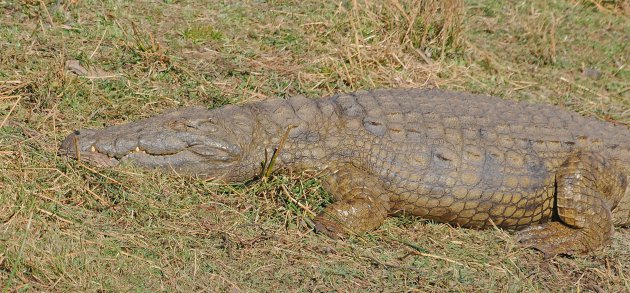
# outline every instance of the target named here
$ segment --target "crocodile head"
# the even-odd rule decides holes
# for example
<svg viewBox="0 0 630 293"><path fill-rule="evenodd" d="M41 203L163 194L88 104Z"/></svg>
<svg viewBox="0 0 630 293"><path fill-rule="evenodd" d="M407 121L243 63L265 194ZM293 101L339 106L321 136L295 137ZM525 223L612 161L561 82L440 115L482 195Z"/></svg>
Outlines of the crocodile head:
<svg viewBox="0 0 630 293"><path fill-rule="evenodd" d="M255 176L258 163L251 155L252 122L250 117L235 108L224 107L221 111L206 110L200 107L191 107L127 124L108 127L100 130L78 130L69 135L61 144L59 153L98 166L114 166L128 162L139 167L156 168L228 181L243 180Z"/></svg>

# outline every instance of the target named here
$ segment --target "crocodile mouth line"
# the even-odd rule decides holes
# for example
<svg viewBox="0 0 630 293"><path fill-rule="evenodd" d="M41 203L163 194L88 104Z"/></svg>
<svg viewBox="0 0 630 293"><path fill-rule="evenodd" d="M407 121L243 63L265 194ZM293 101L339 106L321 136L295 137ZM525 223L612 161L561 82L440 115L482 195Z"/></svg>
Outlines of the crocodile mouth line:
<svg viewBox="0 0 630 293"><path fill-rule="evenodd" d="M133 150L128 152L121 156L112 155L101 151L97 149L94 145L90 146L89 152L81 151L79 147L75 144L72 149L60 148L60 155L65 155L72 156L78 159L82 156L87 155L93 155L106 156L111 159L122 160L131 155L137 154L141 154L146 155L157 157L165 157L174 155L180 152L167 153L161 154L151 153L139 147L135 147Z"/></svg>
<svg viewBox="0 0 630 293"><path fill-rule="evenodd" d="M189 145L176 151L154 153L139 146L125 152L109 152L100 150L95 144L88 147L81 147L76 138L71 141L66 146L59 149L58 154L71 157L79 161L83 161L99 167L113 167L117 166L121 163L129 161L144 166L157 167L172 166L170 167L178 166L182 167L191 163L202 163L210 168L212 167L217 169L229 167L235 162L239 160L239 156L234 154L224 153L225 149L221 148L209 148L219 150L220 154L208 154L196 148L199 144Z"/></svg>
<svg viewBox="0 0 630 293"><path fill-rule="evenodd" d="M132 150L127 152L122 155L116 155L98 150L96 146L92 145L90 146L89 150L81 150L81 148L75 140L73 145L67 148L62 148L59 150L59 154L74 158L78 161L86 161L98 166L109 167L117 166L124 161L133 159L133 157L149 157L167 159L175 156L182 152L164 153L162 154L152 153L137 146Z"/></svg>

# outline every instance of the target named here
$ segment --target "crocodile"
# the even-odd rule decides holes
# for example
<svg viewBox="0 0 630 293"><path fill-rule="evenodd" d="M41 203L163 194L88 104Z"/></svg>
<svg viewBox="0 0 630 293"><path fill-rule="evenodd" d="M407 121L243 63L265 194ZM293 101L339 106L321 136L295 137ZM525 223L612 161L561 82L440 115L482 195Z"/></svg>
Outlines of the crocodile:
<svg viewBox="0 0 630 293"><path fill-rule="evenodd" d="M202 107L189 107L130 123L97 130L88 129L72 132L61 144L59 153L99 166L115 166L123 163L210 178L224 182L242 182L258 177L271 160L276 170L316 170L322 173L321 184L334 200L314 220L315 230L334 238L371 231L379 227L388 216L404 213L457 226L481 229L495 226L516 231L518 244L539 250L547 257L561 254L576 255L588 253L610 243L615 226L630 226L630 127L591 118L554 106L504 100L496 97L434 89L378 89L311 99L299 96L286 99L271 99L210 109Z"/></svg>

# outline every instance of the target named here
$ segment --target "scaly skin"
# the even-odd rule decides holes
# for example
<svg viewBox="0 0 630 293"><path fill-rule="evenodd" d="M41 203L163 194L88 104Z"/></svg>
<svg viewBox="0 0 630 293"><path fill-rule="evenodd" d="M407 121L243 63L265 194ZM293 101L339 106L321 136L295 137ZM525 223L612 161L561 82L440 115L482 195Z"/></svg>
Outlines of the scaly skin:
<svg viewBox="0 0 630 293"><path fill-rule="evenodd" d="M369 231L381 225L388 214L407 213L464 227L485 228L493 226L519 230L518 237L523 245L536 248L546 255L587 253L609 242L613 231L613 225L630 226L630 129L626 126L607 123L568 112L554 106L525 104L484 96L438 90L395 89L343 94L321 99L292 98L287 100L271 100L210 110L190 108L123 125L97 130L82 130L70 135L61 145L60 152L102 166L114 166L126 161L142 167L158 168L231 182L248 180L260 173L260 164L287 133L276 163L279 169L324 170L323 186L336 200L315 219L316 229L332 237Z"/></svg>

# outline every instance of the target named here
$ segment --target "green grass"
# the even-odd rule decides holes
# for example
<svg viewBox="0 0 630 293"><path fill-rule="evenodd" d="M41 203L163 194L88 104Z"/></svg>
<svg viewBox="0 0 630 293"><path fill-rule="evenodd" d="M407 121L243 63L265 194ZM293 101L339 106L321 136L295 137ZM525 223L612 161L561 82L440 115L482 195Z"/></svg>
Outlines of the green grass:
<svg viewBox="0 0 630 293"><path fill-rule="evenodd" d="M184 38L190 41L194 44L198 45L203 44L209 41L219 41L223 38L222 34L211 26L197 25L199 26L194 26L185 30L183 34Z"/></svg>
<svg viewBox="0 0 630 293"><path fill-rule="evenodd" d="M312 173L271 176L267 181L223 186L197 178L179 177L130 168L96 169L56 156L57 144L73 129L117 124L147 117L171 108L197 104L213 107L270 97L321 96L339 92L380 87L438 87L500 96L507 99L559 105L582 114L626 124L630 123L630 5L629 1L418 1L227 1L158 1L0 1L0 227L0 287L8 291L276 291L594 291L617 292L630 290L630 233L620 228L611 246L585 257L544 260L534 251L520 249L507 231L461 229L408 217L390 218L378 231L338 242L312 231L311 218L330 201ZM66 71L65 61L74 59L117 76L91 80ZM585 74L587 70L599 71L599 79Z"/></svg>

